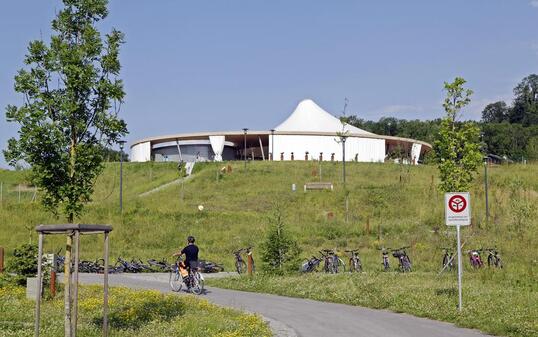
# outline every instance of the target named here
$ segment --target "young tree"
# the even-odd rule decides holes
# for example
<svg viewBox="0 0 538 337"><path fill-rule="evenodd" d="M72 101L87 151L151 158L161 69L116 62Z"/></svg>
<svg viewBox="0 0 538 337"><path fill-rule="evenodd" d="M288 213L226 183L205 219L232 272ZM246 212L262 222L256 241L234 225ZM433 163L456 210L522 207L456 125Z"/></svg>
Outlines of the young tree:
<svg viewBox="0 0 538 337"><path fill-rule="evenodd" d="M482 156L480 142L480 132L478 127L474 124L470 122L460 123L456 121L462 108L469 104L471 100L472 90L463 88L466 81L462 78L457 77L452 83L445 82L444 87L447 92L443 105L447 115L443 118L437 139L434 143L434 150L437 161L441 180L440 187L444 192L457 191L468 191L470 187L475 174L482 160Z"/></svg>
<svg viewBox="0 0 538 337"><path fill-rule="evenodd" d="M20 106L8 105L6 111L7 121L20 124L19 137L10 139L3 155L13 165L20 161L24 161L31 165L33 182L44 192L42 201L45 207L56 214L61 207L69 223L81 214L84 203L90 200L95 179L102 170L103 156L102 148L114 144L127 133L126 123L117 116L124 98L123 83L118 77L120 71L119 50L124 38L122 33L114 29L103 39L96 26L98 22L108 16L107 0L63 0L64 7L52 22L53 34L48 44L41 40L31 41L24 62L27 67L18 71L15 77L15 91L23 95L24 103Z"/></svg>
<svg viewBox="0 0 538 337"><path fill-rule="evenodd" d="M270 220L271 224L265 240L261 246L262 253L261 258L264 263L264 270L268 272L280 274L293 269L297 266L297 260L300 249L296 241L290 236L285 227L282 212L280 206L275 206Z"/></svg>

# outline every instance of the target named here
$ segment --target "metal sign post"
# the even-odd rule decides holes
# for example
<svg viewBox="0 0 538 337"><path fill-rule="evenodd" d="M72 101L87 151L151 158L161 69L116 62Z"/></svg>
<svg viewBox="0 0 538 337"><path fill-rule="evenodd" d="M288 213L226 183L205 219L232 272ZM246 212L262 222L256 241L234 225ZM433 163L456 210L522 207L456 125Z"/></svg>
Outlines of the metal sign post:
<svg viewBox="0 0 538 337"><path fill-rule="evenodd" d="M458 273L458 308L460 312L462 309L462 267L461 244L460 226L467 226L471 224L471 215L470 196L469 192L452 192L445 194L445 217L447 226L456 226L457 236Z"/></svg>

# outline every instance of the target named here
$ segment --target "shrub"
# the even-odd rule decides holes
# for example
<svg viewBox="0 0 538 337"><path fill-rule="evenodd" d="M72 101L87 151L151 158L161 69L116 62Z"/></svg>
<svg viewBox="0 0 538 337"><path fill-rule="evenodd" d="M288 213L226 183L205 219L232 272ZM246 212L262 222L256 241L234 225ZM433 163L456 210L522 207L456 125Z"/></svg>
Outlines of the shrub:
<svg viewBox="0 0 538 337"><path fill-rule="evenodd" d="M285 227L281 209L277 205L274 210L270 220L271 222L271 226L264 241L261 246L262 252L263 270L270 273L282 274L287 271L296 270L296 266L298 265L298 256L301 251L295 239L289 235Z"/></svg>
<svg viewBox="0 0 538 337"><path fill-rule="evenodd" d="M6 268L9 272L16 274L16 278L15 276L11 281L20 285L25 285L26 279L28 277L34 277L37 273L37 262L38 248L36 245L28 244L23 244L14 250L12 258L8 262Z"/></svg>

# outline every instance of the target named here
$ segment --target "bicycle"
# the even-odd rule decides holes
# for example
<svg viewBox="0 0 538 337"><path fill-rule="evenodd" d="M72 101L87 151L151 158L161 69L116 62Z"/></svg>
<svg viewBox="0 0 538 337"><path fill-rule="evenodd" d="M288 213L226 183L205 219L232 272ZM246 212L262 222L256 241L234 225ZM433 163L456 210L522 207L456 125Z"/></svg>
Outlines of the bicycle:
<svg viewBox="0 0 538 337"><path fill-rule="evenodd" d="M448 269L451 272L454 266L454 255L453 251L449 248L440 248L444 250L444 253L442 263L442 270Z"/></svg>
<svg viewBox="0 0 538 337"><path fill-rule="evenodd" d="M190 292L194 294L199 295L203 292L204 286L205 281L202 274L199 273L198 268L191 268L190 273L188 270L184 262L181 258L178 258L169 273L169 283L172 291L177 292L181 291L184 284Z"/></svg>
<svg viewBox="0 0 538 337"><path fill-rule="evenodd" d="M316 271L318 267L321 262L321 259L316 257L317 256L311 256L313 257L309 259L302 263L300 271L306 273Z"/></svg>
<svg viewBox="0 0 538 337"><path fill-rule="evenodd" d="M390 264L388 255L391 250L391 248L383 248L385 247L381 248L382 260L383 270L385 271L389 271L390 269Z"/></svg>
<svg viewBox="0 0 538 337"><path fill-rule="evenodd" d="M345 265L342 259L338 257L337 253L333 250L327 249L323 249L320 253L322 256L324 260L324 271L327 273L338 273L340 267L342 272L345 272Z"/></svg>
<svg viewBox="0 0 538 337"><path fill-rule="evenodd" d="M501 258L496 248L488 248L484 249L488 252L488 256L487 260L488 266L489 267L493 266L497 268L503 268L503 266Z"/></svg>
<svg viewBox="0 0 538 337"><path fill-rule="evenodd" d="M468 253L471 266L476 269L480 268L484 265L483 264L480 254L482 251L482 249L477 249L473 250L470 250L466 253Z"/></svg>
<svg viewBox="0 0 538 337"><path fill-rule="evenodd" d="M349 253L350 253L349 264L349 271L350 273L355 272L362 272L362 265L358 252L359 249L355 249L353 250L347 250L344 252Z"/></svg>
<svg viewBox="0 0 538 337"><path fill-rule="evenodd" d="M248 248L243 248L233 252L235 259L235 263L236 271L240 274L244 273L247 269L247 265L246 263L243 259L241 255L242 252L245 252L248 256L252 256L252 247L246 247ZM254 264L254 260L252 257L252 271L254 272L255 268Z"/></svg>
<svg viewBox="0 0 538 337"><path fill-rule="evenodd" d="M397 258L399 262L399 268L401 272L411 272L411 267L412 267L410 259L405 250L406 249L411 247L407 246L406 247L402 247L397 249L394 249L392 253L393 257Z"/></svg>

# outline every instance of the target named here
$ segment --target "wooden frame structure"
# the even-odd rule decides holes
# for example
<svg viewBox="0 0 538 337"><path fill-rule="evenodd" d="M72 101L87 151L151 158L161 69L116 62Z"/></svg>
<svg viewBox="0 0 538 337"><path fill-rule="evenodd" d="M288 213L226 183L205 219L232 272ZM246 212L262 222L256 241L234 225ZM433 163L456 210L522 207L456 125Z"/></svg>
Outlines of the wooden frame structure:
<svg viewBox="0 0 538 337"><path fill-rule="evenodd" d="M104 280L103 284L104 288L103 309L103 336L108 337L108 290L109 234L112 230L112 226L108 225L76 224L63 224L61 225L38 225L35 229L39 236L38 245L38 268L36 294L35 323L35 331L34 336L38 337L40 328L40 309L42 290L43 273L42 269L43 247L43 240L45 235L64 234L67 236L64 279L65 277L65 320L64 324L65 332L65 337L76 337L76 333L78 309L78 267L80 251L80 234L104 234ZM72 247L74 247L74 260L75 270L71 272L71 263Z"/></svg>

